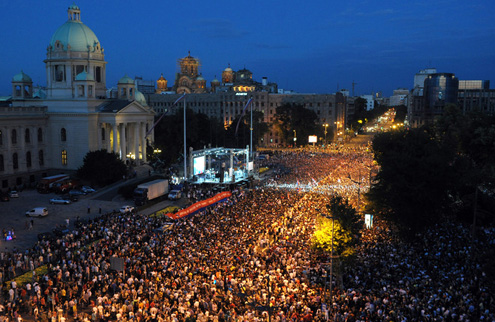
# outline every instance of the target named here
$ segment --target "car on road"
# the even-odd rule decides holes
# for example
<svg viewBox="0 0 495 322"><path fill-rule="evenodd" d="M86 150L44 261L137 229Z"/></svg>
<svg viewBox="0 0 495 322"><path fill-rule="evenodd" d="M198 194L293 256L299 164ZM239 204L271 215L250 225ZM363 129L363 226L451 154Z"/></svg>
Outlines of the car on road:
<svg viewBox="0 0 495 322"><path fill-rule="evenodd" d="M96 191L96 190L89 186L82 186L80 190L85 193L91 193Z"/></svg>
<svg viewBox="0 0 495 322"><path fill-rule="evenodd" d="M120 213L129 213L133 212L135 208L133 206L125 205L127 206L122 206L120 209Z"/></svg>
<svg viewBox="0 0 495 322"><path fill-rule="evenodd" d="M78 195L68 194L62 196L63 199L69 200L73 202L77 202L79 199Z"/></svg>
<svg viewBox="0 0 495 322"><path fill-rule="evenodd" d="M48 211L47 208L43 207L36 207L29 210L25 213L25 215L31 217L44 217L48 215Z"/></svg>
<svg viewBox="0 0 495 322"><path fill-rule="evenodd" d="M63 197L56 197L54 198L53 198L49 200L50 204L70 204L71 202L70 200L62 198Z"/></svg>
<svg viewBox="0 0 495 322"><path fill-rule="evenodd" d="M17 191L14 190L10 192L9 195L10 198L19 198L19 195Z"/></svg>
<svg viewBox="0 0 495 322"><path fill-rule="evenodd" d="M70 196L75 196L86 195L86 193L85 192L81 190L73 189L74 190L70 190L69 193Z"/></svg>
<svg viewBox="0 0 495 322"><path fill-rule="evenodd" d="M168 195L168 199L173 200L177 200L181 198L182 196L181 191L179 190L172 190Z"/></svg>

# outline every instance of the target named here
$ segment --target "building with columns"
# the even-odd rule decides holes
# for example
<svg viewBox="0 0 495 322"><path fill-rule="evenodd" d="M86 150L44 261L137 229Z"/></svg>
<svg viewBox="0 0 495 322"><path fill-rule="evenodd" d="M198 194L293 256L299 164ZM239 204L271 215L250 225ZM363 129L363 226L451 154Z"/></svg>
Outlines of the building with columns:
<svg viewBox="0 0 495 322"><path fill-rule="evenodd" d="M68 20L55 31L48 45L45 59L46 77L46 97L33 96L32 79L22 71L12 78L12 97L0 105L0 186L2 190L25 184L33 184L44 176L61 173L72 173L82 166L84 157L88 152L103 149L117 153L123 161L146 162L146 142L153 142L153 133L147 133L154 121L155 112L147 105L143 94L136 90L134 80L125 75L118 81L116 97L107 98L106 75L106 63L103 48L93 31L81 21L81 10L75 4L68 7Z"/></svg>

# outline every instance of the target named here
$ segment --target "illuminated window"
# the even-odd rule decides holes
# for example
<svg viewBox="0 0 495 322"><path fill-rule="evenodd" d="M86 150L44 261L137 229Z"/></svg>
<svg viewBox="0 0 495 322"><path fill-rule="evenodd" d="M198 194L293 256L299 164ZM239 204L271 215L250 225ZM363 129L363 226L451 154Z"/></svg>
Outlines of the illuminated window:
<svg viewBox="0 0 495 322"><path fill-rule="evenodd" d="M62 158L62 165L67 165L67 152L66 150L62 150L61 156Z"/></svg>
<svg viewBox="0 0 495 322"><path fill-rule="evenodd" d="M64 128L62 128L60 134L61 132L61 141L64 142L67 140L66 133L66 129Z"/></svg>

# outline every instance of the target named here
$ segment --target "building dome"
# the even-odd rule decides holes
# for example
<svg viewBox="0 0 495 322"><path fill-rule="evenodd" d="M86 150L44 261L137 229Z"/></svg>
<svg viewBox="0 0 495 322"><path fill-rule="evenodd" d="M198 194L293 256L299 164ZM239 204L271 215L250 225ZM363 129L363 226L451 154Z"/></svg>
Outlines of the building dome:
<svg viewBox="0 0 495 322"><path fill-rule="evenodd" d="M221 82L216 78L215 78L210 82L213 83L218 84Z"/></svg>
<svg viewBox="0 0 495 322"><path fill-rule="evenodd" d="M32 82L32 81L31 77L26 74L22 71L20 73L15 75L12 80L12 82Z"/></svg>
<svg viewBox="0 0 495 322"><path fill-rule="evenodd" d="M68 50L70 45L70 51L81 51L85 52L90 51L100 50L100 44L98 39L92 30L80 21L80 9L75 5L73 5L68 8L69 20L57 29L53 35L50 42L50 46L55 49Z"/></svg>
<svg viewBox="0 0 495 322"><path fill-rule="evenodd" d="M121 78L118 82L118 84L134 84L134 80L128 76L126 74L125 76Z"/></svg>
<svg viewBox="0 0 495 322"><path fill-rule="evenodd" d="M147 103L144 94L137 90L135 92L135 100L143 106L147 106Z"/></svg>
<svg viewBox="0 0 495 322"><path fill-rule="evenodd" d="M87 73L87 72L84 71L80 73L75 77L76 82L77 81L93 81L95 80L93 76L92 75Z"/></svg>
<svg viewBox="0 0 495 322"><path fill-rule="evenodd" d="M228 72L232 72L233 70L229 67L227 67L227 69L226 67L224 71Z"/></svg>
<svg viewBox="0 0 495 322"><path fill-rule="evenodd" d="M197 81L205 81L205 80L201 75L197 77L196 80Z"/></svg>

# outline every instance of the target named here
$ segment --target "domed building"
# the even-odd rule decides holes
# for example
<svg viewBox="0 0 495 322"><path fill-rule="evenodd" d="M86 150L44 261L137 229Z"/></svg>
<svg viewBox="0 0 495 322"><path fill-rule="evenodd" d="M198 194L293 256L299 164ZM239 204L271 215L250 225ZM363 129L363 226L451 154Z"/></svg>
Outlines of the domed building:
<svg viewBox="0 0 495 322"><path fill-rule="evenodd" d="M202 93L206 92L206 82L203 77L199 73L200 63L199 59L191 56L189 51L188 56L187 56L178 60L178 67L180 71L176 75L175 84L174 82L173 90L177 93Z"/></svg>
<svg viewBox="0 0 495 322"><path fill-rule="evenodd" d="M162 73L161 76L157 81L157 88L155 93L158 94L162 94L160 93L165 92L168 90L167 83L168 83L166 79L164 77Z"/></svg>
<svg viewBox="0 0 495 322"><path fill-rule="evenodd" d="M153 133L148 133L154 121L154 111L147 105L143 94L136 90L134 81L126 75L118 81L118 97L111 99L106 97L106 64L103 47L94 32L81 21L81 10L77 5L71 5L68 9L68 20L57 29L50 39L44 61L47 75L45 92L41 95L33 95L32 79L22 71L12 78L12 96L11 107L0 109L0 179L3 189L22 184L27 184L38 180L42 177L56 173L71 173L80 167L87 152L103 149L117 153L123 161L139 163L146 161L146 143L153 140Z"/></svg>

